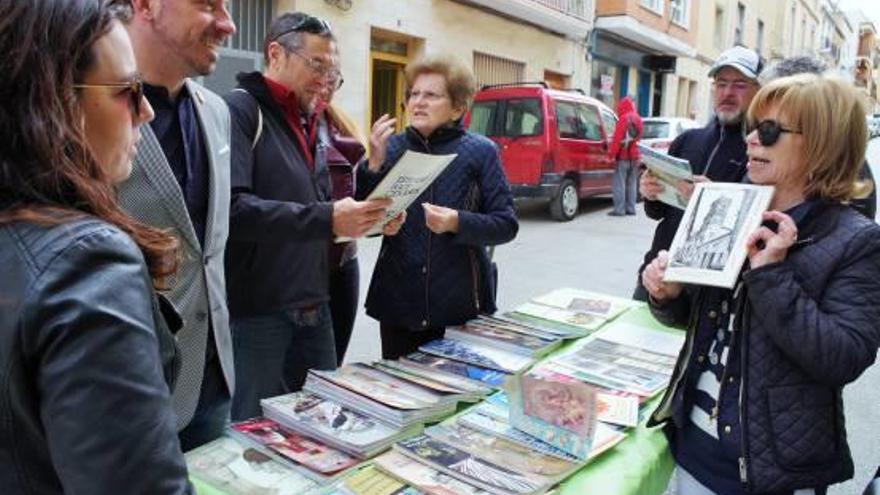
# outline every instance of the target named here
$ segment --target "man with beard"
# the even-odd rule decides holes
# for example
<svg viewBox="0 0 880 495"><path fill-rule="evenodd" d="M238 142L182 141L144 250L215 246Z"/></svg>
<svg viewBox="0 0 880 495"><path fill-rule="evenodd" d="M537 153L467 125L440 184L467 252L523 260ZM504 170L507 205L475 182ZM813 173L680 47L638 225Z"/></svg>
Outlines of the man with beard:
<svg viewBox="0 0 880 495"><path fill-rule="evenodd" d="M227 239L230 198L230 180L229 113L224 101L189 78L213 73L219 56L218 50L236 30L223 0L129 0L131 11L126 25L144 83L145 94L155 112L155 120L141 128L142 138L130 179L120 186L120 202L130 214L145 223L170 230L180 239L181 255L179 272L170 291L166 294L182 317L183 326L176 335L181 364L172 382L172 398L182 450L186 451L221 436L228 418L234 376L224 277L224 252Z"/></svg>
<svg viewBox="0 0 880 495"><path fill-rule="evenodd" d="M747 125L743 118L759 86L757 79L762 67L762 62L755 51L739 46L724 51L707 74L713 78L714 116L705 127L687 131L676 138L669 147L669 155L688 160L695 175L695 181L740 182L745 175L747 159L745 137L747 133ZM639 300L647 300L647 293L641 282L641 274L647 264L656 257L658 252L669 248L683 215L684 211L656 200L663 187L656 177L646 171L640 180L640 192L645 199L646 214L651 218L659 221L651 247L638 271L637 283L633 298ZM680 181L678 188L683 197L690 198L694 188L693 182Z"/></svg>

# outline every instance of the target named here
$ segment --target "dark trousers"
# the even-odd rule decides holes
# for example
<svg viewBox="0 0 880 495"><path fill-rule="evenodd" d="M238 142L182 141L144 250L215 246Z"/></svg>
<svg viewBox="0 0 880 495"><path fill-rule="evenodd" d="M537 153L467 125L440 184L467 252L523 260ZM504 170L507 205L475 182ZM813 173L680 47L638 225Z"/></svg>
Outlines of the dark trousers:
<svg viewBox="0 0 880 495"><path fill-rule="evenodd" d="M182 451L186 452L222 436L229 422L231 399L225 381L220 363L216 353L212 353L206 365L196 411L190 423L178 433ZM213 345L213 338L208 344Z"/></svg>
<svg viewBox="0 0 880 495"><path fill-rule="evenodd" d="M330 309L335 341L337 364L341 366L350 341L357 311L359 295L359 266L357 258L352 258L336 269L331 270L329 283Z"/></svg>
<svg viewBox="0 0 880 495"><path fill-rule="evenodd" d="M445 331L445 327L420 329L416 330L405 327L390 325L380 322L380 327L382 358L385 359L394 360L418 350L418 347L432 340L443 338Z"/></svg>

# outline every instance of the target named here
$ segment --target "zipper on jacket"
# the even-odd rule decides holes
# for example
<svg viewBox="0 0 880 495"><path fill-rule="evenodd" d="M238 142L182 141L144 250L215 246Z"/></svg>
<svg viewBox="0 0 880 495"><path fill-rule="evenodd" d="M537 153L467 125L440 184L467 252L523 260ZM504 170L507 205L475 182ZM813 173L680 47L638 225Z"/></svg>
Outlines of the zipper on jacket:
<svg viewBox="0 0 880 495"><path fill-rule="evenodd" d="M479 294L479 278L476 255L473 250L469 248L469 254L471 265L471 270L474 292L473 291L474 299L474 303L477 313L481 312L480 311Z"/></svg>
<svg viewBox="0 0 880 495"><path fill-rule="evenodd" d="M427 240L427 249L425 263L423 271L425 290L425 312L423 318L423 327L427 327L430 322L430 296L429 281L431 254L431 246L433 236L431 230L426 228L428 237ZM432 154L428 141L418 136L419 139L427 154ZM429 200L433 205L434 197L434 185L432 184L429 188Z"/></svg>
<svg viewBox="0 0 880 495"><path fill-rule="evenodd" d="M708 173L712 165L712 161L719 150L720 146L724 139L725 135L725 125L719 121L720 127L720 133L719 138L715 146L710 154L708 159L706 163L706 167L703 171L702 175L708 178Z"/></svg>
<svg viewBox="0 0 880 495"><path fill-rule="evenodd" d="M740 327L741 349L741 367L742 371L740 379L740 385L738 405L738 410L740 425L740 433L741 455L739 462L740 479L748 491L749 486L748 471L748 462L747 443L746 439L747 433L747 424L744 418L743 409L743 405L746 393L747 382L746 377L748 368L747 355L747 337L745 334L746 327L744 322L748 321L747 307L745 303L746 298L748 297L744 289L738 301L737 313L740 318L739 323ZM741 282L741 286L736 289L738 291L744 288L744 282Z"/></svg>
<svg viewBox="0 0 880 495"><path fill-rule="evenodd" d="M686 328L688 329L685 344L685 355L680 357L681 369L678 374L673 377L675 382L670 384L662 400L652 416L662 414L668 410L672 402L689 367L689 363L693 350L696 331L689 330L695 327L698 312L691 312L688 324ZM698 305L701 301L702 297L696 297L692 304ZM669 418L668 412L666 418L657 418L658 422Z"/></svg>

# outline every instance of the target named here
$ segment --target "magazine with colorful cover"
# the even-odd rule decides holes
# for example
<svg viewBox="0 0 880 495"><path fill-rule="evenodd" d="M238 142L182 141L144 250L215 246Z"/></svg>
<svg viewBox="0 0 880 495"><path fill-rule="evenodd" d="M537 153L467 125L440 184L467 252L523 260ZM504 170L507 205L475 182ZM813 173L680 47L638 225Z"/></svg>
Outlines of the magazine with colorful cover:
<svg viewBox="0 0 880 495"><path fill-rule="evenodd" d="M466 324L473 323L481 325L522 334L529 335L548 340L557 340L565 338L558 333L541 329L535 326L519 322L515 322L509 319L502 319L501 317L490 315L480 315L476 318L468 321Z"/></svg>
<svg viewBox="0 0 880 495"><path fill-rule="evenodd" d="M422 435L394 443L394 450L468 483L500 495L528 495L542 492L551 486L545 477L530 476L479 458L458 448L427 436Z"/></svg>
<svg viewBox="0 0 880 495"><path fill-rule="evenodd" d="M261 400L261 405L265 416L293 430L318 439L334 447L360 457L370 456L387 447L401 438L417 434L419 429L415 427L407 429L393 428L366 415L346 407L338 403L307 392L294 393Z"/></svg>
<svg viewBox="0 0 880 495"><path fill-rule="evenodd" d="M517 472L546 478L549 483L557 483L572 473L580 467L580 463L545 454L518 443L465 426L453 420L449 420L440 424L427 428L425 434L442 442L453 445L474 455L498 465L505 466Z"/></svg>
<svg viewBox="0 0 880 495"><path fill-rule="evenodd" d="M508 390L509 398L510 425L581 459L585 459L590 455L593 433L596 427L596 390L585 383L577 381L559 381L528 375L517 376Z"/></svg>
<svg viewBox="0 0 880 495"><path fill-rule="evenodd" d="M639 419L640 396L632 394L613 392L605 388L596 390L597 420L604 422L629 427L637 426ZM530 375L542 378L563 382L576 381L577 379L570 376L556 372L544 367L540 367L530 371Z"/></svg>
<svg viewBox="0 0 880 495"><path fill-rule="evenodd" d="M286 462L295 467L303 467L308 469L299 471L321 482L325 482L360 462L355 457L303 436L283 427L275 421L266 418L258 417L232 424L229 431L232 436L251 443L282 462Z"/></svg>
<svg viewBox="0 0 880 495"><path fill-rule="evenodd" d="M396 451L392 450L381 455L374 459L374 466L387 474L408 484L429 495L488 495L487 491L452 477L447 474L415 460Z"/></svg>
<svg viewBox="0 0 880 495"><path fill-rule="evenodd" d="M521 313L511 312L497 313L493 315L482 315L478 316L478 320L487 322L491 324L523 333L540 336L547 338L557 338L566 339L579 338L587 333L582 329L568 325L526 315Z"/></svg>
<svg viewBox="0 0 880 495"><path fill-rule="evenodd" d="M684 211L688 202L680 193L677 186L679 181L693 182L693 174L691 166L688 160L672 156L666 153L660 152L646 145L638 144L641 156L641 161L658 180L663 187L663 191L658 195L657 200Z"/></svg>
<svg viewBox="0 0 880 495"><path fill-rule="evenodd" d="M448 380L441 376L428 376L430 372L420 370L406 367L397 361L387 360L374 362L372 366L396 377L413 382L420 385L434 390L444 395L448 400L456 402L476 402L488 392L475 392L453 386L450 379Z"/></svg>
<svg viewBox="0 0 880 495"><path fill-rule="evenodd" d="M415 352L399 359L401 364L437 372L452 377L458 377L470 381L474 386L488 388L488 393L493 388L499 388L511 374L509 373L451 359L420 352Z"/></svg>
<svg viewBox="0 0 880 495"><path fill-rule="evenodd" d="M431 397L419 392L413 392L412 388L400 386L397 384L366 373L354 365L346 365L334 371L327 371L311 370L310 372L322 378L375 400L400 409L422 409L435 406L441 401L436 397Z"/></svg>
<svg viewBox="0 0 880 495"><path fill-rule="evenodd" d="M634 305L634 301L616 297L573 288L561 288L534 298L532 302L586 314L594 315L606 320L613 319Z"/></svg>
<svg viewBox="0 0 880 495"><path fill-rule="evenodd" d="M247 447L229 437L222 437L216 440L188 452L184 455L190 476L230 495L302 495L315 489L320 485L299 472L267 456L256 449Z"/></svg>
<svg viewBox="0 0 880 495"><path fill-rule="evenodd" d="M563 341L559 338L549 339L512 331L471 321L459 326L447 327L444 337L488 346L531 357L540 357L547 354L559 346Z"/></svg>
<svg viewBox="0 0 880 495"><path fill-rule="evenodd" d="M444 338L431 341L419 347L420 351L464 362L511 373L516 373L523 370L534 362L533 358L524 356L501 350L492 348L488 346Z"/></svg>

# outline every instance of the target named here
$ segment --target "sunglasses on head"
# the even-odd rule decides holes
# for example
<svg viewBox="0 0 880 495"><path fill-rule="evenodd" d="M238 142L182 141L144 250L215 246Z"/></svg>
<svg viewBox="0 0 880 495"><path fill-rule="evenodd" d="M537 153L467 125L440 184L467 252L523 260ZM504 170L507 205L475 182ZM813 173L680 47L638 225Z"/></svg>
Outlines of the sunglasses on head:
<svg viewBox="0 0 880 495"><path fill-rule="evenodd" d="M299 20L282 32L271 39L274 41L294 32L304 32L312 34L323 34L332 32L330 25L327 21L310 15L304 15Z"/></svg>
<svg viewBox="0 0 880 495"><path fill-rule="evenodd" d="M143 82L139 76L128 82L108 83L84 84L75 84L72 86L76 89L101 88L117 88L124 89L128 92L129 100L132 112L135 117L140 117L141 103L144 96L144 89Z"/></svg>
<svg viewBox="0 0 880 495"><path fill-rule="evenodd" d="M796 130L785 128L777 121L768 119L761 121L756 125L754 127L757 133L758 138L761 145L766 147L773 146L779 139L782 133L802 134L801 132Z"/></svg>

